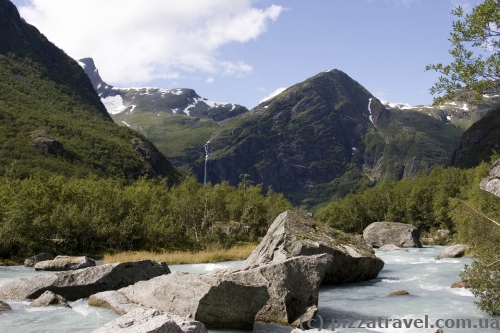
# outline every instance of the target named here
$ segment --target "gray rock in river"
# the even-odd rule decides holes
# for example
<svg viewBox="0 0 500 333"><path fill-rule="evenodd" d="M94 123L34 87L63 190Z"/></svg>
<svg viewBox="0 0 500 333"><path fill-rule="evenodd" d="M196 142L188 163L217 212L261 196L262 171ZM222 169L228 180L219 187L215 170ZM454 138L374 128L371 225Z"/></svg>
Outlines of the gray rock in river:
<svg viewBox="0 0 500 333"><path fill-rule="evenodd" d="M245 266L241 268L230 269L210 274L222 279L254 284L266 284L270 298L257 314L254 320L262 322L273 322L285 325L298 326L300 317L304 315L304 321L314 318L318 309L318 290L326 273L334 260L333 256L329 254L322 254L318 255L294 257L278 262L265 265Z"/></svg>
<svg viewBox="0 0 500 333"><path fill-rule="evenodd" d="M123 316L118 318L98 329L93 331L92 333L209 333L203 323L188 318L184 318L173 314L166 313L160 310L150 309L136 309Z"/></svg>
<svg viewBox="0 0 500 333"><path fill-rule="evenodd" d="M436 260L439 260L445 258L459 258L463 256L465 252L469 247L468 245L462 244L457 244L459 245L454 245L447 248L439 254L436 258Z"/></svg>
<svg viewBox="0 0 500 333"><path fill-rule="evenodd" d="M404 248L399 247L393 244L386 244L379 248L379 251L384 252L397 251L401 251L408 252L408 250Z"/></svg>
<svg viewBox="0 0 500 333"><path fill-rule="evenodd" d="M494 162L490 168L490 171L489 176L483 179L480 184L480 188L483 190L500 197L500 159L498 159L498 160Z"/></svg>
<svg viewBox="0 0 500 333"><path fill-rule="evenodd" d="M188 317L202 322L209 328L219 328L252 329L256 314L262 309L269 299L269 294L266 285L259 281L239 281L221 278L210 274L204 275L175 272L168 275L164 275L147 281L143 281L119 290L130 302L153 308L158 309L184 317ZM98 294L93 296L97 298Z"/></svg>
<svg viewBox="0 0 500 333"><path fill-rule="evenodd" d="M403 296L410 295L410 293L408 291L404 290L396 290L392 292L387 296L391 297L396 296Z"/></svg>
<svg viewBox="0 0 500 333"><path fill-rule="evenodd" d="M0 313L8 311L12 310L11 309L11 307L6 303L0 300Z"/></svg>
<svg viewBox="0 0 500 333"><path fill-rule="evenodd" d="M52 260L48 260L39 262L34 265L35 270L40 271L62 271L82 269L84 268L96 266L96 264L94 260L85 256L74 257L70 256L58 256Z"/></svg>
<svg viewBox="0 0 500 333"><path fill-rule="evenodd" d="M420 231L415 227L409 224L394 222L374 222L364 229L363 236L368 243L374 247L378 248L388 244L393 244L400 247L422 247L419 239L420 237Z"/></svg>
<svg viewBox="0 0 500 333"><path fill-rule="evenodd" d="M24 266L27 267L34 267L36 263L43 261L49 260L53 260L54 258L54 256L52 254L48 253L40 253L40 254L33 256L29 258L24 261Z"/></svg>
<svg viewBox="0 0 500 333"><path fill-rule="evenodd" d="M317 221L307 214L295 211L286 211L279 215L272 224L265 237L244 264L250 266L281 262L289 258L303 255L308 256L327 253L332 255L333 259L327 269L323 282L327 284L338 284L362 281L376 278L379 272L383 268L384 264L382 260L366 249L366 245L355 237L329 227Z"/></svg>
<svg viewBox="0 0 500 333"><path fill-rule="evenodd" d="M44 307L50 305L55 305L60 306L72 308L71 307L67 302L66 299L59 295L55 294L48 290L35 300L29 304L29 307Z"/></svg>
<svg viewBox="0 0 500 333"><path fill-rule="evenodd" d="M88 306L94 306L107 308L113 311L118 314L123 315L128 313L139 308L146 308L138 304L131 302L122 292L118 291L106 291L104 292L100 292L90 296L88 302Z"/></svg>
<svg viewBox="0 0 500 333"><path fill-rule="evenodd" d="M93 294L103 291L114 290L125 287L140 281L147 280L159 276L171 273L165 262L157 263L149 260L139 261L140 262L110 264L91 267L74 271L60 272L52 274L39 275L34 277L8 282L0 287L0 295L8 299L33 299L37 298L47 290L49 290L60 295L68 300L76 300L82 298L86 298Z"/></svg>

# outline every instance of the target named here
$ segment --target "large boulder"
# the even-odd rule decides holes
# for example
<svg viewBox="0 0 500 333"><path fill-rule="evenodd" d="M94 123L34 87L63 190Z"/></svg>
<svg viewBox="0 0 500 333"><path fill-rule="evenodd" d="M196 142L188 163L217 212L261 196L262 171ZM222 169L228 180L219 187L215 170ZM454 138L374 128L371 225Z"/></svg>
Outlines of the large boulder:
<svg viewBox="0 0 500 333"><path fill-rule="evenodd" d="M269 299L267 287L264 283L251 281L245 282L220 278L216 276L175 272L168 275L164 275L147 281L143 281L119 290L129 301L143 306L161 310L184 317L188 317L202 322L209 328L219 328L252 329L256 314L266 304ZM94 301L100 299L100 293L93 297Z"/></svg>
<svg viewBox="0 0 500 333"><path fill-rule="evenodd" d="M299 326L299 319L303 316L304 321L314 318L318 309L318 291L325 275L334 260L333 256L329 254L322 254L318 255L293 257L279 262L262 265L248 266L216 272L211 274L225 280L239 281L245 283L266 285L270 298L257 314L254 320L264 322L273 322L285 325Z"/></svg>
<svg viewBox="0 0 500 333"><path fill-rule="evenodd" d="M415 227L411 225L397 222L374 222L364 229L363 236L368 243L374 247L378 248L388 244L393 244L400 247L422 247L419 239L420 237L420 231Z"/></svg>
<svg viewBox="0 0 500 333"><path fill-rule="evenodd" d="M29 258L24 261L24 266L27 267L34 267L37 263L42 261L53 260L54 258L55 257L51 254L49 253L40 253L40 254L33 256Z"/></svg>
<svg viewBox="0 0 500 333"><path fill-rule="evenodd" d="M96 264L94 260L85 256L76 257L68 256L58 256L52 260L48 260L39 262L34 265L35 270L40 271L62 271L82 269L84 268L96 266Z"/></svg>
<svg viewBox="0 0 500 333"><path fill-rule="evenodd" d="M301 212L293 211L286 211L279 215L272 224L263 240L247 259L245 265L250 266L281 262L289 258L303 255L308 256L320 254L331 254L333 258L327 269L323 282L327 284L338 284L362 281L375 278L384 265L383 261L371 253L364 242L350 235L321 224L309 215Z"/></svg>
<svg viewBox="0 0 500 333"><path fill-rule="evenodd" d="M483 190L500 197L500 159L496 161L495 161L491 167L490 166L490 171L489 176L483 179L480 184L480 188Z"/></svg>
<svg viewBox="0 0 500 333"><path fill-rule="evenodd" d="M93 294L103 291L114 290L125 287L140 281L147 280L159 276L171 273L165 262L159 263L147 260L131 263L121 263L102 265L71 271L40 275L34 277L26 278L6 283L0 287L0 295L8 299L33 299L37 298L47 290L49 290L69 300L76 300L82 298L86 298Z"/></svg>
<svg viewBox="0 0 500 333"><path fill-rule="evenodd" d="M209 333L203 323L190 319L167 313L160 310L150 309L136 309L123 316L118 318L98 329L93 331L92 333Z"/></svg>
<svg viewBox="0 0 500 333"><path fill-rule="evenodd" d="M468 245L462 244L457 244L459 245L455 245L448 247L443 251L436 257L436 261L444 258L459 258L463 256L465 252L469 247Z"/></svg>
<svg viewBox="0 0 500 333"><path fill-rule="evenodd" d="M44 307L50 305L54 305L66 307L72 307L67 303L66 299L59 295L55 294L48 290L35 300L29 304L29 307Z"/></svg>

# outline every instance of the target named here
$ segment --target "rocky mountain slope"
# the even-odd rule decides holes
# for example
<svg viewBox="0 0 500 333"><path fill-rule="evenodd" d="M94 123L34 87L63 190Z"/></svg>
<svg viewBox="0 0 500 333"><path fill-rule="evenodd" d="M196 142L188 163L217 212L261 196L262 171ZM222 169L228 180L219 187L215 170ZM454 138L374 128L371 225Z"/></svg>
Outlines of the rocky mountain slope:
<svg viewBox="0 0 500 333"><path fill-rule="evenodd" d="M113 176L136 177L143 175L166 176L174 183L181 175L157 148L142 135L129 129L118 126L114 123L94 90L88 77L77 63L49 41L34 27L26 23L20 16L15 6L9 0L0 0L0 174L10 169L24 177L34 173L51 174L61 174L71 176L83 176L91 173L101 176Z"/></svg>
<svg viewBox="0 0 500 333"><path fill-rule="evenodd" d="M468 129L473 124L484 117L493 106L500 101L500 95L494 94L496 95L484 95L483 103L479 105L472 105L466 102L455 100L447 101L441 105L421 105L411 106L407 104L383 102L386 107L392 109L408 110L417 111L428 115L440 120L445 123L452 124L464 131Z"/></svg>
<svg viewBox="0 0 500 333"><path fill-rule="evenodd" d="M483 161L489 162L492 156L496 153L500 153L500 104L496 104L486 115L486 116L475 123L469 128L464 133L460 140L458 147L453 153L450 164L457 167L468 168L479 165Z"/></svg>
<svg viewBox="0 0 500 333"><path fill-rule="evenodd" d="M120 95L124 102L112 116L118 122L136 129L148 137L179 166L192 170L202 182L205 178L213 183L228 181L234 185L241 181L241 174L249 174L248 179L283 193L295 204L311 207L334 198L339 198L366 185L385 180L396 180L416 175L420 171L448 164L450 154L458 144L462 132L483 116L499 96L487 96L484 104L476 107L452 100L441 106L396 104L380 101L357 82L339 70L326 71L293 86L248 112L217 120L202 113L180 112L193 103L189 98L188 89L114 89L102 81L91 59L81 59L81 63L106 104L106 98ZM149 102L160 99L159 94L166 95L161 99L172 100L176 95L182 105L158 107ZM207 154L208 149L207 172L205 176L205 161Z"/></svg>
<svg viewBox="0 0 500 333"><path fill-rule="evenodd" d="M199 155L204 151L203 146L220 126L220 122L247 112L247 108L237 104L214 102L199 96L194 90L182 88L172 89L150 88L115 88L102 80L92 58L85 58L78 61L91 80L92 84L112 118L118 123L137 130L153 141L158 148L167 155L174 164L189 170L195 162L199 162L204 158Z"/></svg>
<svg viewBox="0 0 500 333"><path fill-rule="evenodd" d="M410 177L423 170L447 163L450 153L458 142L462 131L458 127L413 109L403 110L397 107L388 108L358 83L340 70L331 70L319 74L289 88L277 96L259 105L248 113L228 121L223 128L211 138L209 147L211 152L207 175L208 180L216 183L226 180L233 184L238 182L240 174L249 174L249 179L283 193L296 204L311 206L336 197L341 197L365 184L385 179L392 180ZM204 173L201 163L194 171L199 175Z"/></svg>

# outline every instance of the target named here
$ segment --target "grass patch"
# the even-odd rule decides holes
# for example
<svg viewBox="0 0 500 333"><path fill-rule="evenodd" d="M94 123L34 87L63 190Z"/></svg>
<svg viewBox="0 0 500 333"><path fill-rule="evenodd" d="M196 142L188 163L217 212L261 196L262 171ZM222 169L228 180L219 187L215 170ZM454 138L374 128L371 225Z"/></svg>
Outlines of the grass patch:
<svg viewBox="0 0 500 333"><path fill-rule="evenodd" d="M228 249L219 248L195 252L186 252L180 251L159 253L144 251L131 251L105 255L103 259L105 264L121 262L134 262L142 260L165 261L168 265L181 264L212 263L217 262L229 261L233 260L246 259L256 247L256 244L247 244L245 245L235 246Z"/></svg>

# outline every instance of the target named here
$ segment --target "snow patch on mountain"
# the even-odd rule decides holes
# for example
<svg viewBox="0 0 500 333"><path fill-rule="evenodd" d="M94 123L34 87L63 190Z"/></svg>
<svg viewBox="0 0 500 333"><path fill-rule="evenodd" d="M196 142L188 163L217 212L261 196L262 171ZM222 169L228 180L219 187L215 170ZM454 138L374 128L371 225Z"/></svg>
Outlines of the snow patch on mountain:
<svg viewBox="0 0 500 333"><path fill-rule="evenodd" d="M86 65L82 62L81 61L77 61L78 64L84 69L85 69Z"/></svg>
<svg viewBox="0 0 500 333"><path fill-rule="evenodd" d="M192 104L188 105L183 111L186 115L190 116L190 109L195 107L197 103L203 101L203 99L201 98L194 98Z"/></svg>
<svg viewBox="0 0 500 333"><path fill-rule="evenodd" d="M392 108L398 108L402 110L406 110L416 108L407 103L391 103L391 102L379 99L383 105L388 106Z"/></svg>
<svg viewBox="0 0 500 333"><path fill-rule="evenodd" d="M101 99L101 100L109 114L117 114L122 112L127 108L123 103L123 98L119 95L115 95L117 96L109 96L105 98Z"/></svg>

